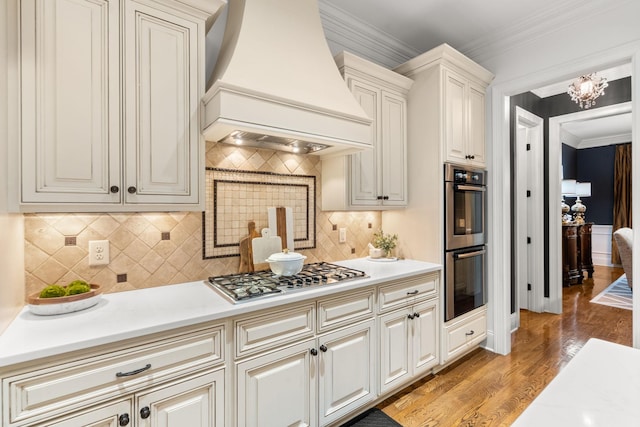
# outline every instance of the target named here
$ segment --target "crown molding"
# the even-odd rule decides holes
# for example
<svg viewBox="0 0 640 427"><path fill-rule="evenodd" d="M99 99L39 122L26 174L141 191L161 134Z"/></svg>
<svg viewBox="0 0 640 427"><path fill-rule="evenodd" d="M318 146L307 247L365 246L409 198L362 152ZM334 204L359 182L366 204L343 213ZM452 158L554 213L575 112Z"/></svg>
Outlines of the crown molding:
<svg viewBox="0 0 640 427"><path fill-rule="evenodd" d="M318 4L325 35L333 56L344 50L365 58L386 68L391 69L421 53L412 47L368 24L343 10L324 0L320 0Z"/></svg>
<svg viewBox="0 0 640 427"><path fill-rule="evenodd" d="M590 138L581 140L577 148L579 149L592 148L596 147L629 143L632 141L632 133L623 133L625 134L613 135L604 137L596 138Z"/></svg>

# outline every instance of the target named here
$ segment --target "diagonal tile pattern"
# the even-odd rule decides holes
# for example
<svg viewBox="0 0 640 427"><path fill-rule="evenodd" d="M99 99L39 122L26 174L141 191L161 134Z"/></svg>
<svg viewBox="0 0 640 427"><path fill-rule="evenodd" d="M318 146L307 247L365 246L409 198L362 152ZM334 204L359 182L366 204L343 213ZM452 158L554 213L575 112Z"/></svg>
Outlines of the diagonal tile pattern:
<svg viewBox="0 0 640 427"><path fill-rule="evenodd" d="M209 260L202 260L202 212L163 212L159 213L89 213L25 214L25 261L26 295L37 292L47 284L56 283L64 284L79 278L102 285L104 292L117 292L192 281L204 280L208 277L237 272L239 257L220 258ZM212 143L207 143L206 158L207 166L250 171L261 171L291 174L315 175L318 184L316 198L316 248L302 251L308 257L306 262L329 261L367 256L367 244L381 224L381 214L377 212L325 212L321 210L321 163L318 157L297 155L289 153ZM107 266L88 267L88 244L89 240L110 240L111 262ZM333 230L334 225L338 228L347 228L347 243L338 243L338 229ZM76 246L65 246L65 237L76 236ZM117 283L117 275L126 274L126 282ZM162 240L162 232L169 232L170 240Z"/></svg>

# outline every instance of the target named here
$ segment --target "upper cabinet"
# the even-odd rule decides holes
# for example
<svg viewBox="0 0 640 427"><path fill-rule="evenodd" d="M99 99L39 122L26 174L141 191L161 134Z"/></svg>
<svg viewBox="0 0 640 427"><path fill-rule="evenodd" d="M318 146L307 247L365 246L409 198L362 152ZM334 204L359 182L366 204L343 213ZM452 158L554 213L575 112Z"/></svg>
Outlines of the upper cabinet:
<svg viewBox="0 0 640 427"><path fill-rule="evenodd" d="M422 134L423 143L431 145L441 151L440 161L483 167L486 161L485 150L485 94L486 88L493 78L493 74L446 44L443 44L399 66L394 70L418 81L412 90L416 106L421 108L425 125L429 127ZM416 123L416 128L422 127Z"/></svg>
<svg viewBox="0 0 640 427"><path fill-rule="evenodd" d="M204 143L200 133L200 100L204 92L204 47L206 27L224 4L222 0L205 2L190 0L16 0L20 23L16 41L20 63L20 138L15 172L17 209L24 211L61 211L201 210L203 201Z"/></svg>
<svg viewBox="0 0 640 427"><path fill-rule="evenodd" d="M372 121L372 149L345 156L322 159L322 210L390 209L407 206L407 96L412 80L347 52L343 52L336 56L336 62L349 88Z"/></svg>

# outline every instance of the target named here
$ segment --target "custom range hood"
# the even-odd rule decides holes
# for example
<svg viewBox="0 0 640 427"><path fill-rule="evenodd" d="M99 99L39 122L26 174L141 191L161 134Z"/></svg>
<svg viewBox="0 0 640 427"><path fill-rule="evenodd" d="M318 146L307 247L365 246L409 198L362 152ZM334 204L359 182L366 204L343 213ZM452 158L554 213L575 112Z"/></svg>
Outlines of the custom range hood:
<svg viewBox="0 0 640 427"><path fill-rule="evenodd" d="M208 140L326 156L351 153L372 147L371 121L349 90L334 61L325 39L316 0L230 0L225 32L212 79L213 83L203 98L204 110L203 136Z"/></svg>

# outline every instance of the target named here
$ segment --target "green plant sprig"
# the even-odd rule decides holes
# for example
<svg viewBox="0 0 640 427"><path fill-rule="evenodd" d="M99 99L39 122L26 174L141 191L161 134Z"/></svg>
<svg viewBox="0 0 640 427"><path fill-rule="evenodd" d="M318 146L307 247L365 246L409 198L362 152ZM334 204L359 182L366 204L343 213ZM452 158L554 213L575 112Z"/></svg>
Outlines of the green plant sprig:
<svg viewBox="0 0 640 427"><path fill-rule="evenodd" d="M397 234L392 235L390 234L385 234L381 228L380 230L375 232L373 236L373 245L377 248L381 249L387 252L395 248L397 244L397 240L398 238Z"/></svg>

